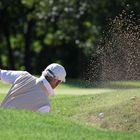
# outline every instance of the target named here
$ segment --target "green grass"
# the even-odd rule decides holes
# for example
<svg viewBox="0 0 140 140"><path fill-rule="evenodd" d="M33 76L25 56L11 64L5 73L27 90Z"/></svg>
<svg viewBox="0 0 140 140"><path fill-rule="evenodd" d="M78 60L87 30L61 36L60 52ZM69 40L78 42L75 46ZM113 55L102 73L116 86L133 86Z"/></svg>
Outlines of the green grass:
<svg viewBox="0 0 140 140"><path fill-rule="evenodd" d="M136 89L133 93L129 91L118 91L110 92L99 94L88 95L74 96L67 96L67 98L64 97L66 96L58 96L52 99L53 108L52 112L58 114L63 115L70 118L74 120L79 120L81 121L100 128L110 129L117 130L132 130L130 131L140 130L139 121L140 123L140 115L139 110L140 106L139 101L140 103L140 96L139 89L137 92ZM100 112L104 112L105 116L103 120L98 119L98 115Z"/></svg>
<svg viewBox="0 0 140 140"><path fill-rule="evenodd" d="M0 130L0 138L4 140L14 139L15 140L20 140L18 139L27 140L55 140L67 140L65 139L74 140L94 140L92 139L99 140L114 140L112 139L119 140L130 140L135 139L133 140L139 139L140 134L135 132L131 133L127 132L118 132L108 131L98 130L92 127L75 122L71 121L71 120L61 116L55 116L51 114L49 115L34 113L26 111L5 110L0 109L0 123L1 121Z"/></svg>
<svg viewBox="0 0 140 140"><path fill-rule="evenodd" d="M43 114L32 112L26 111L22 111L6 109L0 109L0 140L7 140L11 139L18 140L18 139L29 140L67 140L116 140L139 140L140 136L140 110L139 112L140 104L140 82L136 81L103 83L95 84L94 87L91 86L87 88L82 84L71 80L56 89L56 96L50 98L52 106L51 113L47 114ZM8 91L9 86L0 83L0 94L0 101L5 95L4 93ZM104 118L100 119L97 115L101 112L105 113L104 114Z"/></svg>

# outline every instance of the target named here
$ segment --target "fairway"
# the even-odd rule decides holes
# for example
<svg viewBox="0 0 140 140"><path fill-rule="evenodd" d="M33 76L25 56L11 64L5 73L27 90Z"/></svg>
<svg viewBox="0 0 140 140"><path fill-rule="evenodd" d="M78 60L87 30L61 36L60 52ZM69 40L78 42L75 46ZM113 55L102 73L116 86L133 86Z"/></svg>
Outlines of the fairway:
<svg viewBox="0 0 140 140"><path fill-rule="evenodd" d="M140 125L139 127L140 119L140 114L139 110L140 106L140 82L136 81L130 82L115 82L107 83L93 87L89 87L87 88L82 85L77 85L73 82L68 82L60 86L56 90L56 96L50 98L52 106L51 112L48 114L43 114L32 112L26 111L22 111L7 109L0 109L0 138L4 140L8 140L12 137L15 140L21 139L26 140L45 140L43 139L52 140L67 140L65 139L74 140L114 140L139 140L140 136ZM4 85L0 82L1 90L0 99L4 98L6 92L8 91L9 85ZM104 116L102 119L98 116L100 112L104 112Z"/></svg>
<svg viewBox="0 0 140 140"><path fill-rule="evenodd" d="M114 90L108 89L97 89L99 88L95 89L86 89L82 88L84 89L76 88L72 88L68 89L60 89L56 90L56 93L59 95L76 95L74 96L79 95L87 95L100 94L113 91Z"/></svg>

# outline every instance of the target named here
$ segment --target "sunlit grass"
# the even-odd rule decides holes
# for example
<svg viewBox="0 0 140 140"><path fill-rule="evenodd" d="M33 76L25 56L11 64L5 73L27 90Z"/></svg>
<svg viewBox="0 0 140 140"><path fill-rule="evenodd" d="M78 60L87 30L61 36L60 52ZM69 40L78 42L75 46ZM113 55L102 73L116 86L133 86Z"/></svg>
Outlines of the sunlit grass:
<svg viewBox="0 0 140 140"><path fill-rule="evenodd" d="M74 96L67 96L67 98L64 94L63 96L58 96L51 98L53 106L52 108L52 112L54 113L63 115L77 121L81 120L83 122L87 123L91 125L97 126L101 128L109 129L124 130L140 130L140 126L138 125L140 121L139 117L140 117L139 109L140 107L139 100L140 102L140 91L139 89L137 90L130 90L132 91L126 90L122 90L116 91L116 90L109 92L97 94L88 95ZM134 115L138 117L137 118L130 126L127 125L130 120L132 120ZM105 116L101 121L98 116L100 112L104 112ZM129 114L129 118L126 119L123 115L131 113L133 112L133 116ZM107 123L107 125L104 124ZM123 121L124 123L121 122ZM118 124L116 125L117 122Z"/></svg>
<svg viewBox="0 0 140 140"><path fill-rule="evenodd" d="M7 110L0 109L0 124L1 122L0 129L0 138L3 140L7 140L11 139L18 140L20 139L25 140L46 140L44 139L51 140L68 140L66 139L73 140L94 140L92 139L101 140L113 140L111 139L120 140L130 140L134 139L135 140L139 140L140 134L135 132L131 133L127 132L121 132L105 131L96 129L87 125L85 125L81 123L72 121L69 119L62 116L50 114L46 115L47 114L42 114L25 111Z"/></svg>
<svg viewBox="0 0 140 140"><path fill-rule="evenodd" d="M131 82L131 81L120 83L122 82L115 82L103 83L92 87L86 88L85 85L79 84L71 81L66 83L59 86L56 90L56 96L50 98L52 108L50 114L42 114L25 111L12 110L8 110L0 109L0 139L10 139L11 137L18 140L22 137L22 139L33 139L64 140L68 139L71 140L79 140L84 139L93 140L93 138L97 140L113 140L111 139L120 140L129 140L133 139L135 140L139 140L140 134L140 124L139 126L140 118L140 114L139 110L140 106L140 82L136 81ZM8 90L10 86L0 83L1 88L0 101L5 95ZM101 120L98 116L100 112L104 112L104 116ZM124 132L118 132L118 130L122 131ZM126 131L132 131L130 132Z"/></svg>

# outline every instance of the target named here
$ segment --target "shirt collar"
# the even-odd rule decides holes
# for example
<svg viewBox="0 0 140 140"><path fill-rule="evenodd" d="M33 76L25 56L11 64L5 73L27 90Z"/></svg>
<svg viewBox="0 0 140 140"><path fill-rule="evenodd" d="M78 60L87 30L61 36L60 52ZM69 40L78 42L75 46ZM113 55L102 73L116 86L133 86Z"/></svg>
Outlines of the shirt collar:
<svg viewBox="0 0 140 140"><path fill-rule="evenodd" d="M48 92L48 93L50 96L54 96L55 95L54 91L51 86L50 84L42 74L41 77L38 78L38 81L42 81L45 87Z"/></svg>

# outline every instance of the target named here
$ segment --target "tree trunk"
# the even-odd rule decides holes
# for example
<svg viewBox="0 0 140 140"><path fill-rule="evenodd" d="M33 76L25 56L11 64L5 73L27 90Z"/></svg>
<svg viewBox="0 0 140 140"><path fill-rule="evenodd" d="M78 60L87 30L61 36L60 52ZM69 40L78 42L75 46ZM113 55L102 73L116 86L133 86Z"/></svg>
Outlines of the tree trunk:
<svg viewBox="0 0 140 140"><path fill-rule="evenodd" d="M34 24L35 23L34 20L29 20L31 21L28 21L27 25L27 29L25 35L25 44L24 57L24 61L25 67L28 72L32 72L32 57L31 59L32 55L31 52L32 54L31 50L32 36L33 32L32 32Z"/></svg>
<svg viewBox="0 0 140 140"><path fill-rule="evenodd" d="M15 65L14 58L11 46L10 39L10 34L8 29L5 30L6 46L8 51L8 53L9 65L10 69L15 69Z"/></svg>
<svg viewBox="0 0 140 140"><path fill-rule="evenodd" d="M0 68L2 68L2 64L1 55L1 50L0 52ZM0 42L2 42L2 38L0 33ZM1 49L1 43L0 45L0 51Z"/></svg>

